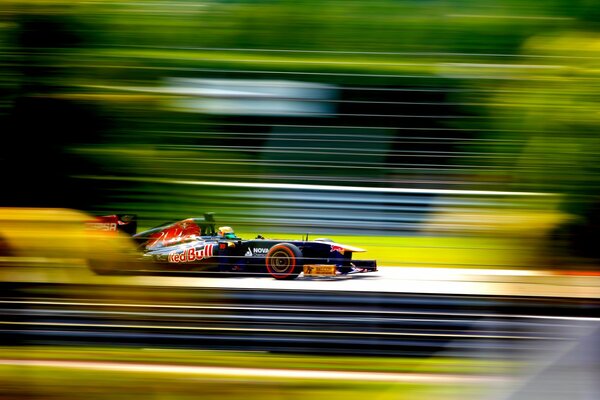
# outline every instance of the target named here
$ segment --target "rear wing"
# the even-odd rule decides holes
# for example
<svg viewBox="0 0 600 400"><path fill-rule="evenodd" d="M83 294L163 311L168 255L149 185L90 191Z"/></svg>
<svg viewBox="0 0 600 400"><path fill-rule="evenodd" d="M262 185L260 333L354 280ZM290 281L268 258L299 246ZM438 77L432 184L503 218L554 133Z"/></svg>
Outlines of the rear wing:
<svg viewBox="0 0 600 400"><path fill-rule="evenodd" d="M114 215L100 216L96 217L94 220L86 222L86 226L87 230L113 232L122 232L131 236L135 234L137 230L137 214L112 214Z"/></svg>

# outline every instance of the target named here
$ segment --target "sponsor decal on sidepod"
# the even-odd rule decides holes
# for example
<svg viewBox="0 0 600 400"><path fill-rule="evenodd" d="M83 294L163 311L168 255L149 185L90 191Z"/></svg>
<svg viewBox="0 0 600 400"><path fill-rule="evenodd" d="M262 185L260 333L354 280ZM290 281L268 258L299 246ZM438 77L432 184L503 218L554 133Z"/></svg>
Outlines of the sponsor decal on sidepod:
<svg viewBox="0 0 600 400"><path fill-rule="evenodd" d="M182 252L175 252L169 253L168 258L168 262L174 263L178 263L198 261L208 258L213 256L213 244L208 244L203 248L199 249L193 248L187 249Z"/></svg>
<svg viewBox="0 0 600 400"><path fill-rule="evenodd" d="M117 224L115 223L99 222L90 222L86 224L88 228L88 229L100 231L117 231Z"/></svg>
<svg viewBox="0 0 600 400"><path fill-rule="evenodd" d="M268 248L253 248L255 249L249 248L245 254L245 256L250 256L248 257L255 256L266 256L270 249Z"/></svg>
<svg viewBox="0 0 600 400"><path fill-rule="evenodd" d="M344 247L339 246L335 245L331 245L331 252L338 252L342 254L343 255L345 251Z"/></svg>

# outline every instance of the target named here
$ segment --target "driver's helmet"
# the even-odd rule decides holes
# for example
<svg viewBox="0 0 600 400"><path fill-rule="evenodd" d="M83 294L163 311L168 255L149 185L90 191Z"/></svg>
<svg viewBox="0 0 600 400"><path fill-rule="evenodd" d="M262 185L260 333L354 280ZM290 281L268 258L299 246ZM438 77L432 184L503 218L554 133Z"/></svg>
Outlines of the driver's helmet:
<svg viewBox="0 0 600 400"><path fill-rule="evenodd" d="M223 226L218 228L218 236L227 239L231 239L236 238L236 236L232 228L228 226Z"/></svg>

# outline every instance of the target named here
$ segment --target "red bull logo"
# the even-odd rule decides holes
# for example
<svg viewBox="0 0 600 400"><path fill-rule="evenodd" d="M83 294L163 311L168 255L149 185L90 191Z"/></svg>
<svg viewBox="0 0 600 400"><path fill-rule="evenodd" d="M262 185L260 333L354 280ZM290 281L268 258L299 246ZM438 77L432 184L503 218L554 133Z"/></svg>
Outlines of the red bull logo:
<svg viewBox="0 0 600 400"><path fill-rule="evenodd" d="M345 248L341 246L335 245L331 245L331 252L338 252L343 255L345 251Z"/></svg>
<svg viewBox="0 0 600 400"><path fill-rule="evenodd" d="M169 253L168 258L168 262L173 263L184 263L202 260L213 256L213 244L209 244L204 247L200 249L193 248L187 249L183 251Z"/></svg>

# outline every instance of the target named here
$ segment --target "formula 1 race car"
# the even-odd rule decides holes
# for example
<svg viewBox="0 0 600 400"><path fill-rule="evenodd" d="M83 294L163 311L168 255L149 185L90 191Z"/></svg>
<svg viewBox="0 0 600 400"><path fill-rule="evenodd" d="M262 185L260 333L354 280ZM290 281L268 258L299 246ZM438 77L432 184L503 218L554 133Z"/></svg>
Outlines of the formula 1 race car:
<svg viewBox="0 0 600 400"><path fill-rule="evenodd" d="M189 272L208 271L252 273L267 273L277 280L294 279L302 273L306 276L334 276L377 271L376 260L352 260L352 253L366 251L356 247L340 244L324 238L308 240L308 235L302 240L269 239L259 235L254 239L248 240L237 237L232 228L227 226L217 227L213 213L206 213L203 218L191 218L163 224L159 226L136 234L137 220L135 215L113 215L100 217L89 224L89 229L111 232L123 232L128 234L135 245L133 254L128 254L111 261L98 258L90 260L90 268L98 274L106 274L137 271Z"/></svg>

